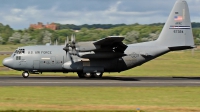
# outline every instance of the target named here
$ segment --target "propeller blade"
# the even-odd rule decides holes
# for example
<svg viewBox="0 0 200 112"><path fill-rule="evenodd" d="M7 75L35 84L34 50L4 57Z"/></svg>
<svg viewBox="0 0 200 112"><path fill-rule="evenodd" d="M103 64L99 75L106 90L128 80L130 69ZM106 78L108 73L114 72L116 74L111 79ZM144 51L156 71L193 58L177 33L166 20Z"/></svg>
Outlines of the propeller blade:
<svg viewBox="0 0 200 112"><path fill-rule="evenodd" d="M71 39L71 43L74 44L75 44L75 39L73 34L72 33Z"/></svg>
<svg viewBox="0 0 200 112"><path fill-rule="evenodd" d="M67 35L66 45L67 44L69 44L69 39Z"/></svg>
<svg viewBox="0 0 200 112"><path fill-rule="evenodd" d="M62 49L65 50L67 53L69 50L69 46L68 48L67 46Z"/></svg>
<svg viewBox="0 0 200 112"><path fill-rule="evenodd" d="M75 33L73 36L73 41L75 45Z"/></svg>
<svg viewBox="0 0 200 112"><path fill-rule="evenodd" d="M73 35L71 35L71 43L73 43Z"/></svg>
<svg viewBox="0 0 200 112"><path fill-rule="evenodd" d="M67 35L65 42L65 44L63 45L68 46L69 42L68 36Z"/></svg>
<svg viewBox="0 0 200 112"><path fill-rule="evenodd" d="M68 51L67 53L66 51L67 59L68 59L73 63L74 63L73 59Z"/></svg>
<svg viewBox="0 0 200 112"><path fill-rule="evenodd" d="M71 57L69 53L70 52L66 52L67 58L68 59L71 61Z"/></svg>

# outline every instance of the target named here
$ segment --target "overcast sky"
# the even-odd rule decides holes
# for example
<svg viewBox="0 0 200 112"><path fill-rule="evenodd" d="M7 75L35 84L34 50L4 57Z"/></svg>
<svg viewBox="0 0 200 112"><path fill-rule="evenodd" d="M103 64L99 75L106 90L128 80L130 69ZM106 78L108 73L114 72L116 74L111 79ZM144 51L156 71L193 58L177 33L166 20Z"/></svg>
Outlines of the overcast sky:
<svg viewBox="0 0 200 112"><path fill-rule="evenodd" d="M0 23L11 25L10 26L15 29L21 29L28 28L31 23L43 22L44 24L54 22L64 24L74 24L78 25L85 24L119 24L123 23L128 24L132 24L136 23L145 24L163 22L165 22L176 0L0 0ZM200 22L200 0L187 0L190 9L191 19L194 22Z"/></svg>

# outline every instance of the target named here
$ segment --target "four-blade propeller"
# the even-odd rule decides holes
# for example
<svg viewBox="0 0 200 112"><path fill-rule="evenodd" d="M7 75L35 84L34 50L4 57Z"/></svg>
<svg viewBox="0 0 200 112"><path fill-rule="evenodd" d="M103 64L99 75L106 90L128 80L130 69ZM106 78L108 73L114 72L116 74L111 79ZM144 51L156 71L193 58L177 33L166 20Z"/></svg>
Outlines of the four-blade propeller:
<svg viewBox="0 0 200 112"><path fill-rule="evenodd" d="M69 42L69 38L67 36L65 43L65 47L62 49L68 52L68 50L69 52L71 47L72 51L71 49L72 53L71 51L70 53L75 55L77 53L73 51L77 51L76 50L75 47L76 49L75 35L72 35L71 38L71 42Z"/></svg>
<svg viewBox="0 0 200 112"><path fill-rule="evenodd" d="M65 47L62 49L66 51L67 58L69 58L69 61L70 59L72 63L73 61L73 59L71 55L76 55L77 53L76 48L75 35L72 35L71 38L71 42L69 42L69 38L67 36L65 43Z"/></svg>

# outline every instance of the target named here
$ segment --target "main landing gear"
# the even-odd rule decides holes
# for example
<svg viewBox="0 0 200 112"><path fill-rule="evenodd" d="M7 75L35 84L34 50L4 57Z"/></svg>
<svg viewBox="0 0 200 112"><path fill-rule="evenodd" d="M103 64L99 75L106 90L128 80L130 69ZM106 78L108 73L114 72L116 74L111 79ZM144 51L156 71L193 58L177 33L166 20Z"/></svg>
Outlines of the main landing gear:
<svg viewBox="0 0 200 112"><path fill-rule="evenodd" d="M103 73L98 72L100 73L87 73L77 72L79 78L94 78L92 77L97 78L101 78L103 74Z"/></svg>
<svg viewBox="0 0 200 112"><path fill-rule="evenodd" d="M29 76L29 72L25 71L22 73L23 78L28 78Z"/></svg>

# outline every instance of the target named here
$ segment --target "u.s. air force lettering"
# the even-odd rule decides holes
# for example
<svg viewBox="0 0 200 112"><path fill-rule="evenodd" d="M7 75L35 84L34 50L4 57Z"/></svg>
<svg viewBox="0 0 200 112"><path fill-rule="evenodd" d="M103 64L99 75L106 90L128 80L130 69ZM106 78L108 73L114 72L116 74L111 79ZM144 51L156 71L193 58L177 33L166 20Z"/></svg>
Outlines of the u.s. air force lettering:
<svg viewBox="0 0 200 112"><path fill-rule="evenodd" d="M52 54L52 52L50 51L28 51L28 54Z"/></svg>

